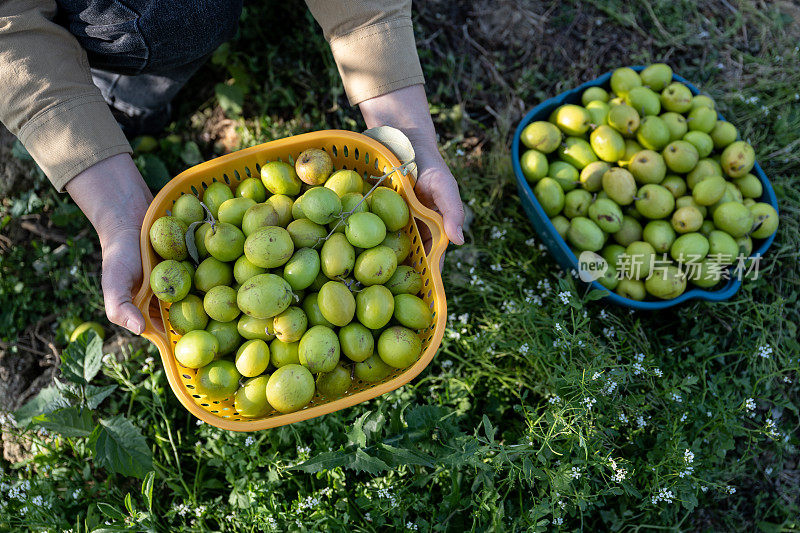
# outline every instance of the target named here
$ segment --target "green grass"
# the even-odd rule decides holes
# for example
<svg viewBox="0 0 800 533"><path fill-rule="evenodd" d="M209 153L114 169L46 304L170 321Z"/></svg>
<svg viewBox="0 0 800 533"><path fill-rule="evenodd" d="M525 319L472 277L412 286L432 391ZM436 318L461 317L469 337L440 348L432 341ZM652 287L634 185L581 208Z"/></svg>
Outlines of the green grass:
<svg viewBox="0 0 800 533"><path fill-rule="evenodd" d="M152 345L126 354L119 363L107 360L96 382L119 387L99 408L99 417L125 413L143 433L152 452L155 475L151 508L138 479L115 474L97 463L85 438L66 439L33 433L33 456L25 463L1 463L0 530L89 530L103 526L138 530L245 531L511 531L588 530L796 531L800 526L798 476L799 283L800 137L798 13L790 4L695 2L597 0L536 5L518 24L534 34L526 40L484 13L467 30L488 56L461 43L468 8L426 2L416 7L418 39L430 39L423 56L435 118L446 158L462 186L462 197L475 216L463 248L449 248L444 275L450 316L441 349L427 370L410 384L373 401L317 419L254 434L229 433L196 422L171 394ZM524 112L541 100L622 64L645 63L663 58L716 99L722 112L752 142L780 200L781 226L756 280L748 280L732 300L713 304L696 301L655 314L607 306L560 272L521 213L508 155L509 133ZM242 146L323 127L363 128L356 111L347 107L322 37L308 37L313 23L300 4L248 9L239 36L198 75L194 87L181 95L180 116L153 153L173 175L190 164L185 145L196 142L204 158L221 149L201 134L218 116L214 85L225 82L243 94L241 114L230 108ZM43 306L75 261L85 261L96 245L87 236L69 246L69 261L52 257L36 239L3 256L2 306L13 313L2 334L8 341L50 311ZM91 266L85 284L73 284L67 301L56 303L58 314L102 312ZM43 205L18 195L6 209L11 228L25 210L53 219L58 209L54 195L41 183L35 189ZM283 34L263 31L257 22L268 15L289 21ZM50 291L32 265L45 260L53 287ZM39 288L41 294L6 292L19 281ZM77 217L67 228L73 235L86 225Z"/></svg>

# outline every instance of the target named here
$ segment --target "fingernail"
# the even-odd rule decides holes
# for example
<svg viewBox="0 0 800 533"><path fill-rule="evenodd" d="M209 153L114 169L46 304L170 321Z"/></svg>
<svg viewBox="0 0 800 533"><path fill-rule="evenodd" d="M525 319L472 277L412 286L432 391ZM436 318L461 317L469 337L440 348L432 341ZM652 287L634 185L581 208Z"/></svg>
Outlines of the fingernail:
<svg viewBox="0 0 800 533"><path fill-rule="evenodd" d="M458 226L457 229L457 234L460 239L462 243L465 242L462 226Z"/></svg>
<svg viewBox="0 0 800 533"><path fill-rule="evenodd" d="M142 328L138 321L134 321L130 319L126 319L125 328L137 335L141 334Z"/></svg>

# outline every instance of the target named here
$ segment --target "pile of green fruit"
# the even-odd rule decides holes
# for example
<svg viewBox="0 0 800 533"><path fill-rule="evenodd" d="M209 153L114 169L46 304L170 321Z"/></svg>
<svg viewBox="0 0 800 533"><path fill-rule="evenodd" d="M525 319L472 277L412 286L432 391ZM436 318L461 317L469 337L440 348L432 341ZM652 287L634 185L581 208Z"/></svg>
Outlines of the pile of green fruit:
<svg viewBox="0 0 800 533"><path fill-rule="evenodd" d="M591 87L582 92L581 105L567 104L554 110L547 121L532 122L521 131L521 141L528 149L521 155L521 168L537 199L559 234L568 242L576 256L588 252L599 254L609 267L597 282L627 298L644 301L648 294L659 299L672 299L686 291L687 279L697 287L711 288L723 278L722 271L741 257L750 257L754 239L763 239L777 231L778 215L771 205L756 201L762 194L762 182L751 173L755 162L754 148L738 138L737 129L729 122L718 120L714 101L706 95L694 95L683 83L673 82L673 71L667 64L652 64L639 73L628 67L613 71L609 87Z"/></svg>
<svg viewBox="0 0 800 533"><path fill-rule="evenodd" d="M149 230L151 246L163 260L154 267L148 280L156 297L169 304L169 325L180 337L174 347L174 357L183 366L197 370L193 394L211 401L233 398L235 408L243 417L262 417L276 410L284 414L304 408L317 393L331 400L344 395L357 379L370 383L381 382L395 370L411 366L421 354L422 342L418 332L429 327L433 319L429 306L417 295L424 285L421 275L405 263L413 245L404 229L411 220L408 205L399 193L385 186L374 188L354 170L334 170L330 155L314 147L301 153L294 166L282 161L267 162L261 169L260 178L246 178L234 189L216 180L203 192L202 201L188 193L176 199L170 215L156 219Z"/></svg>

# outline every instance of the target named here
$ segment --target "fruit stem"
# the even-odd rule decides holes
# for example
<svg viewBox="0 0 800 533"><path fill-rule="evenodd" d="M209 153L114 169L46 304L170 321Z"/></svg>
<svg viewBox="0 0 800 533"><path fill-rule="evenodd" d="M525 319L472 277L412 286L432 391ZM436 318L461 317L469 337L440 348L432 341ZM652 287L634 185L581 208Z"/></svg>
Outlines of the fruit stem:
<svg viewBox="0 0 800 533"><path fill-rule="evenodd" d="M366 199L369 196L392 174L398 171L402 171L402 175L406 175L406 168L415 163L415 159L411 159L397 167L393 167L390 171L381 176L374 185L351 210L345 213L340 213L338 222L331 230L327 236L318 240L314 246L316 247L321 241L327 241L335 232L337 228L351 216Z"/></svg>

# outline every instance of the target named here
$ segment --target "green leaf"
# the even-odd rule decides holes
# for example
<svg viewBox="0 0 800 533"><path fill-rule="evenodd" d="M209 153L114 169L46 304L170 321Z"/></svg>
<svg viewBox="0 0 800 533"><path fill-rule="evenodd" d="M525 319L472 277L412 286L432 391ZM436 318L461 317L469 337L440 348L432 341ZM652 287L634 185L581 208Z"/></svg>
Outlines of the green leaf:
<svg viewBox="0 0 800 533"><path fill-rule="evenodd" d="M37 415L50 413L57 409L68 407L70 403L59 388L55 386L50 386L41 390L38 394L19 409L13 413L18 427L26 427L32 420Z"/></svg>
<svg viewBox="0 0 800 533"><path fill-rule="evenodd" d="M152 513L153 486L154 484L155 472L151 471L147 473L142 484L142 490L141 488L142 495L146 501L148 510Z"/></svg>
<svg viewBox="0 0 800 533"><path fill-rule="evenodd" d="M196 228L205 221L195 221L190 224L187 231L185 236L185 240L188 252L195 264L199 264L199 253L196 245L195 238L195 232Z"/></svg>
<svg viewBox="0 0 800 533"><path fill-rule="evenodd" d="M434 465L431 457L416 450L405 448L399 448L384 443L379 446L388 453L387 461L395 465L417 465L429 467L433 467Z"/></svg>
<svg viewBox="0 0 800 533"><path fill-rule="evenodd" d="M125 520L125 514L124 514L113 506L107 503L100 502L96 504L98 508L103 515L114 520Z"/></svg>
<svg viewBox="0 0 800 533"><path fill-rule="evenodd" d="M215 85L215 94L219 102L220 106L227 115L232 116L236 116L241 115L244 97L244 93L241 88L235 85L229 85L220 83Z"/></svg>
<svg viewBox="0 0 800 533"><path fill-rule="evenodd" d="M185 143L183 148L180 154L182 161L188 165L196 165L203 162L204 159L200 150L197 144L193 141L189 141Z"/></svg>
<svg viewBox="0 0 800 533"><path fill-rule="evenodd" d="M324 470L328 470L346 465L347 463L351 462L353 454L340 451L335 451L331 452L325 452L316 456L301 464L293 467L290 469L298 469L308 473L316 473Z"/></svg>
<svg viewBox="0 0 800 533"><path fill-rule="evenodd" d="M110 419L106 420L101 419L91 436L90 445L94 453L95 459L99 465L120 474L142 478L152 469L152 455L145 439L138 428L122 415L118 415Z"/></svg>
<svg viewBox="0 0 800 533"><path fill-rule="evenodd" d="M75 406L59 409L47 414L42 414L33 418L34 423L50 431L53 431L67 438L84 437L89 436L92 432L94 425L90 410Z"/></svg>
<svg viewBox="0 0 800 533"><path fill-rule="evenodd" d="M357 471L363 471L375 475L385 471L390 470L391 467L382 460L377 457L368 455L365 451L360 448L356 450L355 455L348 467Z"/></svg>
<svg viewBox="0 0 800 533"><path fill-rule="evenodd" d="M91 385L87 385L85 391L88 408L93 410L97 408L101 402L117 389L117 385L111 385L100 387Z"/></svg>
<svg viewBox="0 0 800 533"><path fill-rule="evenodd" d="M61 371L65 378L74 383L79 384L88 384L94 377L100 369L102 364L102 341L98 335L92 331L88 331L75 341L70 343L61 353Z"/></svg>
<svg viewBox="0 0 800 533"><path fill-rule="evenodd" d="M152 189L159 190L169 182L171 178L168 169L162 160L154 154L149 153L145 153L135 158L135 161L147 185Z"/></svg>
<svg viewBox="0 0 800 533"><path fill-rule="evenodd" d="M365 448L367 439L366 434L363 429L365 421L372 413L370 410L358 418L353 425L351 429L346 432L348 439L348 445L354 445Z"/></svg>
<svg viewBox="0 0 800 533"><path fill-rule="evenodd" d="M494 443L494 439L496 432L496 428L494 428L488 418L484 413L483 418L483 424L486 435L490 443Z"/></svg>

